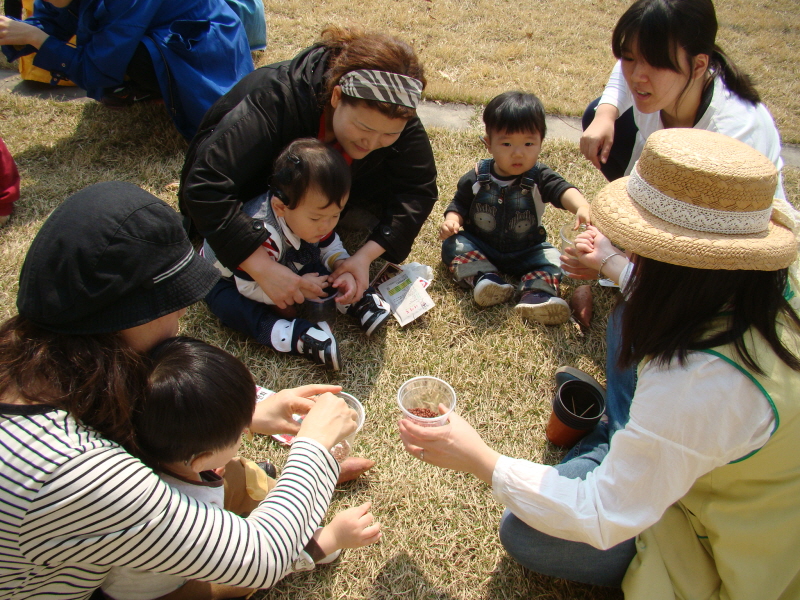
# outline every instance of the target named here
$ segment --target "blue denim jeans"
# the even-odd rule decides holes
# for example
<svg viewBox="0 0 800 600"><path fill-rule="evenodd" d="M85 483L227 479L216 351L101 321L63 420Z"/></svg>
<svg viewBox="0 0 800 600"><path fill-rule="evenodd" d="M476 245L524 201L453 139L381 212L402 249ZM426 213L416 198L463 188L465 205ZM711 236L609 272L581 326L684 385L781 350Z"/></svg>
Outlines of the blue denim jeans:
<svg viewBox="0 0 800 600"><path fill-rule="evenodd" d="M211 311L226 326L250 336L260 343L272 348L271 333L275 324L280 318L270 306L250 299L240 294L233 281L222 277L207 295L205 300Z"/></svg>
<svg viewBox="0 0 800 600"><path fill-rule="evenodd" d="M558 295L558 289L562 274L560 266L560 251L547 242L540 243L520 251L503 253L496 250L475 236L465 230L446 239L442 244L442 260L450 269L457 281L477 274L491 272L502 273L523 278L521 286L522 291L536 290Z"/></svg>
<svg viewBox="0 0 800 600"><path fill-rule="evenodd" d="M600 550L580 542L569 541L547 535L532 528L506 510L500 522L500 538L503 545L511 556L524 567L538 573L588 584L619 587L629 564L636 553L634 540L630 539L607 550ZM600 464L608 452L611 439L616 431L624 427L628 420L635 384L636 369L621 370L615 367L620 345L620 306L610 317L607 332L608 347L606 408L607 422L603 421L588 435L572 448L561 463L555 467L563 477L583 479Z"/></svg>

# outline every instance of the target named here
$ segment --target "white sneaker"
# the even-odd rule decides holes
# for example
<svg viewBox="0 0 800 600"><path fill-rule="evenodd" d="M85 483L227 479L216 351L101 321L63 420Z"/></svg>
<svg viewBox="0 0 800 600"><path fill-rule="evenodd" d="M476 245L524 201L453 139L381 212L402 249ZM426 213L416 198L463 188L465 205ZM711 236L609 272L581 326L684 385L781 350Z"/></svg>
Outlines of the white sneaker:
<svg viewBox="0 0 800 600"><path fill-rule="evenodd" d="M329 369L336 371L340 370L340 355L337 342L330 329L327 323L323 321L313 325L301 334L297 342L297 352L315 362L324 366Z"/></svg>
<svg viewBox="0 0 800 600"><path fill-rule="evenodd" d="M343 314L347 314L356 319L364 332L369 336L376 330L383 325L391 313L390 305L383 300L373 287L369 287L365 292L361 300L355 303L348 305L338 305L339 311Z"/></svg>

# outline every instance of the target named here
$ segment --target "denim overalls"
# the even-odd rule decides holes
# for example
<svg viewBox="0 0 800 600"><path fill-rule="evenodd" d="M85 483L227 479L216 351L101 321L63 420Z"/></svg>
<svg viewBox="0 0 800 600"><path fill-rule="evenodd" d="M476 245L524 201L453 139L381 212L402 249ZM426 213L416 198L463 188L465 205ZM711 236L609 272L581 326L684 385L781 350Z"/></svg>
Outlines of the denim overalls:
<svg viewBox="0 0 800 600"><path fill-rule="evenodd" d="M459 282L478 273L499 272L521 277L520 291L538 290L557 295L561 276L559 251L546 241L546 232L539 222L536 207L537 188L536 183L539 177L539 169L537 165L519 177L519 181L503 187L491 179L492 158L479 161L477 173L478 190L470 206L469 213L464 222L464 230L444 241L442 247L442 259Z"/></svg>

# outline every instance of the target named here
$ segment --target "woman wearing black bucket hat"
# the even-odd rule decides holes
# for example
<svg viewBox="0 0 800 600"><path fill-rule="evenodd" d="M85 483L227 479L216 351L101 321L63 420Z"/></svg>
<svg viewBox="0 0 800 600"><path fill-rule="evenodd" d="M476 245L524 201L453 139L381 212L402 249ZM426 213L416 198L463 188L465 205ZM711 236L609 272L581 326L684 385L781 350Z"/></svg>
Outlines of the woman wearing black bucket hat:
<svg viewBox="0 0 800 600"><path fill-rule="evenodd" d="M800 320L789 304L788 268L797 256L797 240L790 228L792 219L773 198L777 173L770 160L745 144L714 132L671 128L651 134L633 175L606 185L591 205L595 224L576 240L580 260L589 268L621 271L629 260L608 238L628 250L635 266L625 289L630 298L621 323L625 364L640 362L638 383L627 423L608 444L608 429L602 421L590 436L591 461L582 455L554 467L508 458L492 450L464 420L454 415L449 426L425 429L401 420L400 433L408 452L432 464L473 473L492 486L494 496L508 508L500 524L500 539L513 558L532 571L586 583L623 587L626 600L691 598L786 599L800 597L800 512L797 508L800 483Z"/></svg>
<svg viewBox="0 0 800 600"><path fill-rule="evenodd" d="M176 212L160 200L129 183L113 182L94 185L71 196L51 214L33 241L21 271L17 314L0 326L0 444L3 448L0 493L0 535L5 541L0 552L0 596L88 598L113 566L124 565L227 585L257 588L270 586L292 568L325 513L340 469L327 449L356 429L352 411L339 399L325 392L340 390L334 386L310 386L284 391L258 405L251 429L261 433L289 432L298 436L274 490L246 519L189 499L173 491L124 448L136 449L129 418L141 374L141 353L177 332L178 319L187 306L201 299L217 281L217 271L194 253ZM290 416L295 412L308 413L299 431ZM212 592L209 585L200 583L195 597ZM315 403L308 397L322 393Z"/></svg>

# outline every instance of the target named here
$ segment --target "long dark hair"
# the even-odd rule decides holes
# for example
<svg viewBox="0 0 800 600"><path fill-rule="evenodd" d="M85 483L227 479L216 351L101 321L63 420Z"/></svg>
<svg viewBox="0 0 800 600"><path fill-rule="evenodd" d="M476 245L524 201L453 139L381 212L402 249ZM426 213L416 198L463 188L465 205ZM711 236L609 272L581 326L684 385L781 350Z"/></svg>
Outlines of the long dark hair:
<svg viewBox="0 0 800 600"><path fill-rule="evenodd" d="M741 71L716 43L718 25L713 2L709 0L636 0L619 19L612 34L612 51L617 59L621 58L635 39L638 51L647 62L654 67L682 73L685 66L678 64L678 47L683 48L691 60L699 54L707 54L709 58L709 69L722 78L725 86L741 98L753 104L760 103L760 97L749 76Z"/></svg>
<svg viewBox="0 0 800 600"><path fill-rule="evenodd" d="M426 82L423 69L412 47L400 39L382 33L366 33L356 29L331 26L322 31L320 44L331 50L332 55L329 60L325 90L320 101L324 107L329 102L334 88L339 82L342 76L352 71L364 69L386 71L411 77L420 81L424 89ZM346 104L363 104L375 109L390 118L409 119L417 115L415 109L391 103L353 98L342 94L342 101Z"/></svg>
<svg viewBox="0 0 800 600"><path fill-rule="evenodd" d="M744 365L754 372L764 374L745 344L745 332L752 328L760 334L779 358L792 369L800 371L800 357L794 355L782 342L776 329L779 317L791 328L800 331L800 320L783 295L787 288L788 270L760 271L697 269L669 264L637 256L635 269L627 289L629 297L622 313L622 350L618 361L621 368L636 363L649 356L659 364L666 364L675 357L682 363L690 351L711 348L732 342Z"/></svg>
<svg viewBox="0 0 800 600"><path fill-rule="evenodd" d="M67 411L80 423L95 430L105 438L117 442L132 451L135 447L131 416L136 394L143 384L145 374L142 358L124 341L119 333L88 335L73 335L54 333L43 329L21 316L14 316L0 327L0 394L11 393L32 404L42 404Z"/></svg>

